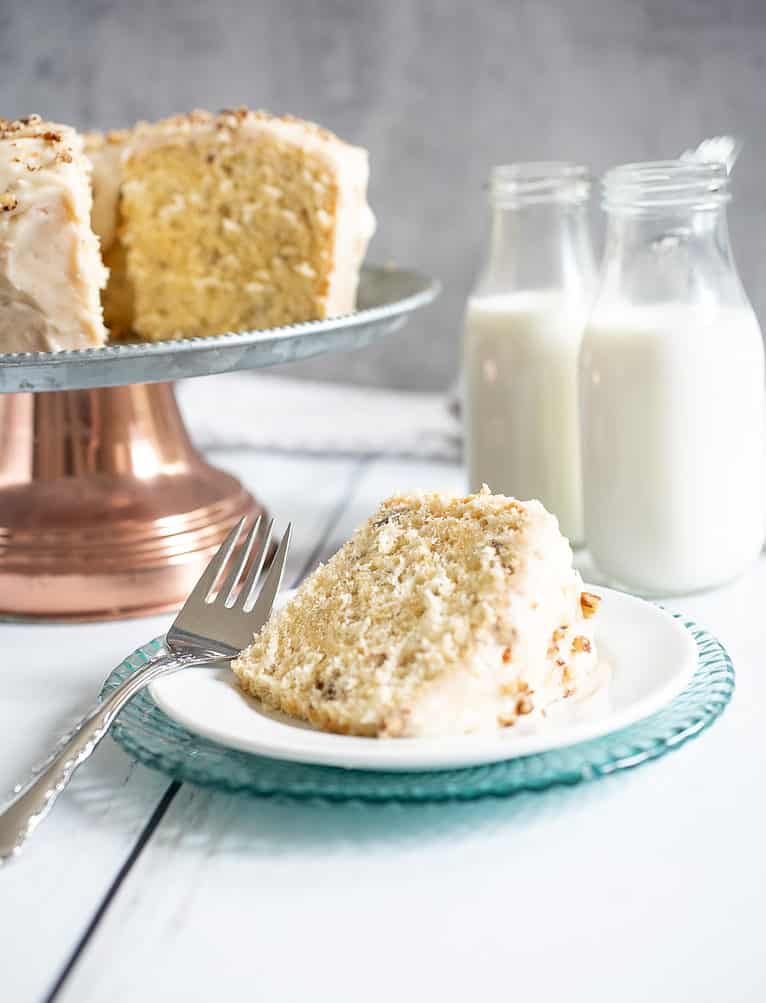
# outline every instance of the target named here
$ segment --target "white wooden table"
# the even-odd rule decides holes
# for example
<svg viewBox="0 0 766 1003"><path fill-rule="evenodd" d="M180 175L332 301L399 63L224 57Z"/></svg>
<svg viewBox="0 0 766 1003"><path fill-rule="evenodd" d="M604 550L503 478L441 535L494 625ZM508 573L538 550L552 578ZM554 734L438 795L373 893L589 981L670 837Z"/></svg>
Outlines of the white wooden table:
<svg viewBox="0 0 766 1003"><path fill-rule="evenodd" d="M503 800L436 806L338 805L238 798L182 786L137 764L107 739L16 863L0 872L0 999L1 1003L163 1001L375 1001L476 1000L738 1003L766 1000L766 958L763 945L766 883L766 769L765 558L743 581L716 593L671 603L711 629L728 646L738 673L737 695L725 715L708 733L661 760L607 780ZM0 625L2 672L0 788L7 791L91 701L106 674L130 650L163 630L169 617L77 626ZM406 460L317 457L245 452L225 455L223 462L254 488L282 523L291 518L297 528L286 581L293 582L334 549L387 492L420 486L462 491L464 475L457 465Z"/></svg>

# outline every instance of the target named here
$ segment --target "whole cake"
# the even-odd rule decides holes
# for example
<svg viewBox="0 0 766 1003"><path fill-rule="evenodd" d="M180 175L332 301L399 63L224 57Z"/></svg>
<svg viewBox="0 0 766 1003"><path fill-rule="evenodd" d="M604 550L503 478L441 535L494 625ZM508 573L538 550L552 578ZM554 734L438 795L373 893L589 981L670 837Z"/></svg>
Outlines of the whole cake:
<svg viewBox="0 0 766 1003"><path fill-rule="evenodd" d="M480 493L462 498L433 493L396 496L387 500L330 561L309 576L286 607L276 613L232 666L241 686L269 706L333 732L393 737L467 733L508 728L527 715L544 716L549 704L589 688L597 666L592 620L599 599L583 590L579 574L572 567L572 552L554 517L538 501L523 502L490 493L486 486Z"/></svg>
<svg viewBox="0 0 766 1003"><path fill-rule="evenodd" d="M72 127L44 121L37 114L15 121L0 119L0 352L52 351L100 346L107 340L129 337L153 341L275 327L353 312L361 265L376 224L367 199L368 153L310 122L240 108L215 115L199 111L114 132L80 135Z"/></svg>
<svg viewBox="0 0 766 1003"><path fill-rule="evenodd" d="M35 115L15 121L0 119L0 352L52 351L100 346L108 337L102 318L100 292L108 275L101 261L98 241L90 225L91 203L90 162L83 153L81 137L69 127L45 121Z"/></svg>
<svg viewBox="0 0 766 1003"><path fill-rule="evenodd" d="M369 173L367 151L350 145L315 124L240 108L215 115L199 111L109 134L89 134L85 147L94 164L94 222L111 275L104 296L105 319L115 337L131 332L148 341L277 326L344 314L354 310L359 270L376 223L365 198Z"/></svg>

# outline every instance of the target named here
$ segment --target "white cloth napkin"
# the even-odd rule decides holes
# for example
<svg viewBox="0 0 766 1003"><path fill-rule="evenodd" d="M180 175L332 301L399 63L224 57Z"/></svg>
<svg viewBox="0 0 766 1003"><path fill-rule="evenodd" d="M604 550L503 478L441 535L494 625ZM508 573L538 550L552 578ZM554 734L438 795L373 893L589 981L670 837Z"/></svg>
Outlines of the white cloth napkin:
<svg viewBox="0 0 766 1003"><path fill-rule="evenodd" d="M184 381L178 385L178 399L193 440L202 449L215 450L247 447L323 453L378 453L458 460L460 455L460 430L458 420L450 413L445 394L409 392L305 381L264 373L233 373Z"/></svg>

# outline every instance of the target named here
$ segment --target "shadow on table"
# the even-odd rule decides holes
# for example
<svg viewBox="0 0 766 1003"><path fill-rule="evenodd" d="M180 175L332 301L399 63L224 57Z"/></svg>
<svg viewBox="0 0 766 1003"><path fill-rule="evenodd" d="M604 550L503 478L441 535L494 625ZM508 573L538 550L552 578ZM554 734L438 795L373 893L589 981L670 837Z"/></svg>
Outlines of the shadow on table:
<svg viewBox="0 0 766 1003"><path fill-rule="evenodd" d="M615 780L515 794L508 797L426 803L327 802L319 799L299 800L286 797L249 797L215 792L185 784L176 792L151 835L151 842L160 847L172 845L175 850L211 854L220 852L269 855L315 853L320 846L329 852L353 846L360 847L421 845L425 842L470 839L477 829L546 825L560 818L563 823L572 812L580 813L611 793ZM65 796L96 823L140 832L151 817L169 784L167 778L132 761L108 740L73 781Z"/></svg>
<svg viewBox="0 0 766 1003"><path fill-rule="evenodd" d="M395 846L404 849L429 843L469 839L479 830L547 825L593 805L594 799L604 798L611 783L518 794L509 798L423 804L299 801L282 798L252 799L208 792L188 786L182 787L154 837L159 845L170 845L210 854L221 852L251 855L316 854L318 849L330 853L355 847L372 849Z"/></svg>
<svg viewBox="0 0 766 1003"><path fill-rule="evenodd" d="M282 797L252 798L209 791L186 784L180 787L155 826L150 839L155 846L213 854L220 852L265 855L316 853L319 847L331 852L342 848L417 845L444 840L470 839L478 829L527 828L569 821L573 815L592 810L628 778L516 794L505 798L485 798L466 802L402 803L327 802L318 799L298 800ZM167 777L130 760L115 744L108 740L78 775L65 796L97 823L142 832L171 784Z"/></svg>

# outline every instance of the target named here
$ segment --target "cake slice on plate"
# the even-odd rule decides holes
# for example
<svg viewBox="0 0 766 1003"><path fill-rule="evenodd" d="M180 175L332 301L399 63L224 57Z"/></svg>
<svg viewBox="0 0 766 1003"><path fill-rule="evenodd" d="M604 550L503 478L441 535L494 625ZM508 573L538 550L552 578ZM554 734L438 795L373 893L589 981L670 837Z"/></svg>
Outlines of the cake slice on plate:
<svg viewBox="0 0 766 1003"><path fill-rule="evenodd" d="M344 314L354 310L359 271L375 222L366 200L368 161L367 151L347 144L319 126L290 117L279 118L242 108L214 115L200 111L106 135L92 134L85 141L94 165L95 208L93 220L113 276L103 298L107 320L116 335L131 330L148 341L266 328Z"/></svg>
<svg viewBox="0 0 766 1003"><path fill-rule="evenodd" d="M103 323L100 296L107 274L100 257L98 241L90 225L91 204L90 163L83 152L80 136L69 127L44 121L35 115L15 121L0 119L0 352L51 351L101 346L108 336Z"/></svg>
<svg viewBox="0 0 766 1003"><path fill-rule="evenodd" d="M390 497L325 566L320 566L303 584L286 607L275 614L232 666L241 686L269 706L330 731L367 736L422 736L490 731L511 727L526 715L544 715L547 705L588 688L597 664L592 621L599 599L583 591L580 576L572 567L572 552L554 517L537 501L522 503L484 490L464 498L432 493Z"/></svg>

